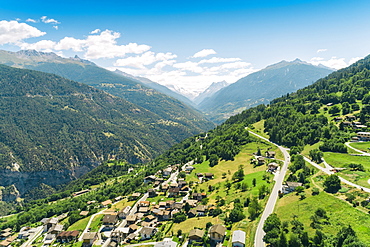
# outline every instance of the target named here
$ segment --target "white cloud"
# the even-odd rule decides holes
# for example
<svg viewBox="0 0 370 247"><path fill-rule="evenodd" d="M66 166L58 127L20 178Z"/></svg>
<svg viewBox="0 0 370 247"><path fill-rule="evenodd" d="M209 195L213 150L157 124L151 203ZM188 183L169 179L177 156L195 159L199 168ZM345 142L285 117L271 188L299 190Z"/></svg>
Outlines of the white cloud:
<svg viewBox="0 0 370 247"><path fill-rule="evenodd" d="M59 27L57 26L53 26L54 29L58 30Z"/></svg>
<svg viewBox="0 0 370 247"><path fill-rule="evenodd" d="M204 49L196 53L191 57L196 58L198 58L205 57L210 55L217 54L215 50L211 49Z"/></svg>
<svg viewBox="0 0 370 247"><path fill-rule="evenodd" d="M57 43L54 48L56 50L68 50L70 49L77 52L82 52L85 44L85 40L76 39L72 37L65 37Z"/></svg>
<svg viewBox="0 0 370 247"><path fill-rule="evenodd" d="M199 64L212 63L219 63L234 62L242 60L239 58L223 58L217 57L213 57L210 59L205 59L200 61Z"/></svg>
<svg viewBox="0 0 370 247"><path fill-rule="evenodd" d="M60 24L60 22L56 20L51 18L47 18L47 16L43 16L40 18L43 23L49 23L56 24Z"/></svg>
<svg viewBox="0 0 370 247"><path fill-rule="evenodd" d="M96 29L92 31L91 30L90 34L96 34L101 32L101 30L100 29Z"/></svg>
<svg viewBox="0 0 370 247"><path fill-rule="evenodd" d="M365 57L354 57L356 58L351 58L349 62L349 66L350 65L364 58Z"/></svg>
<svg viewBox="0 0 370 247"><path fill-rule="evenodd" d="M33 19L29 18L25 21L28 22L36 23L37 21Z"/></svg>
<svg viewBox="0 0 370 247"><path fill-rule="evenodd" d="M324 52L325 52L329 49L318 49L317 52L317 53Z"/></svg>
<svg viewBox="0 0 370 247"><path fill-rule="evenodd" d="M177 57L177 55L170 53L159 53L155 54L154 52L149 51L139 56L123 58L124 59L118 59L114 64L114 66L118 66L123 67L127 66L131 67L140 68L146 68L143 66L146 66L154 63L158 61L166 61Z"/></svg>
<svg viewBox="0 0 370 247"><path fill-rule="evenodd" d="M362 59L362 57L359 57L351 58L348 64L345 60L345 58L338 58L334 56L327 60L321 57L315 57L310 60L310 63L314 65L318 65L321 64L330 68L337 69L335 70L341 69L347 67L360 59Z"/></svg>
<svg viewBox="0 0 370 247"><path fill-rule="evenodd" d="M7 21L4 20L0 21L0 45L4 44L17 43L24 39L25 39L33 37L39 37L45 35L46 33L41 31L36 28L29 25L25 23L20 23L16 21Z"/></svg>
<svg viewBox="0 0 370 247"><path fill-rule="evenodd" d="M24 50L30 49L35 50L40 50L45 52L49 52L53 51L53 47L54 48L56 44L54 41L48 40L41 40L41 41L34 43L31 44L25 43L20 44L21 49Z"/></svg>

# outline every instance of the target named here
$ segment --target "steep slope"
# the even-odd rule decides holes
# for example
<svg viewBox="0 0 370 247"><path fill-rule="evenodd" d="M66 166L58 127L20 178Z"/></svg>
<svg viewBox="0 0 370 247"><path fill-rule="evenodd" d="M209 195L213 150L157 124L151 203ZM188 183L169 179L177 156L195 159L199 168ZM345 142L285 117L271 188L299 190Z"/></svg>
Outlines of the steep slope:
<svg viewBox="0 0 370 247"><path fill-rule="evenodd" d="M223 88L229 85L226 81L222 81L220 82L215 82L210 85L205 91L201 93L195 98L194 97L194 102L197 104L201 104L202 101L210 97Z"/></svg>
<svg viewBox="0 0 370 247"><path fill-rule="evenodd" d="M14 183L22 195L29 189L42 183L54 186L68 181L85 173L105 160L112 159L124 159L132 163L143 162L151 159L191 134L183 126L170 123L165 119L145 109L120 98L81 83L74 82L56 75L36 71L21 69L0 65L0 186L7 186Z"/></svg>
<svg viewBox="0 0 370 247"><path fill-rule="evenodd" d="M212 123L205 119L202 114L191 107L175 99L146 86L140 82L107 70L97 66L93 63L76 57L67 59L60 57L53 53L38 52L33 50L26 50L17 52L0 51L0 63L14 67L31 69L55 74L68 79L84 83L112 94L144 108L149 111L160 116L169 125L176 126L174 134L179 128L188 133L180 137L183 138L202 132L214 127Z"/></svg>
<svg viewBox="0 0 370 247"><path fill-rule="evenodd" d="M199 106L199 108L210 115L210 119L216 122L221 122L245 109L261 104L267 104L271 100L282 95L293 92L299 89L311 84L315 81L329 74L332 70L308 64L297 59L292 62L283 61L279 63L269 66L262 70L249 75L222 89L209 98L205 99Z"/></svg>
<svg viewBox="0 0 370 247"><path fill-rule="evenodd" d="M186 97L176 92L171 90L165 86L162 85L147 78L141 77L136 77L132 75L128 74L117 69L114 72L120 75L122 75L135 81L137 81L157 91L174 98L190 106L195 106L193 102L191 101Z"/></svg>

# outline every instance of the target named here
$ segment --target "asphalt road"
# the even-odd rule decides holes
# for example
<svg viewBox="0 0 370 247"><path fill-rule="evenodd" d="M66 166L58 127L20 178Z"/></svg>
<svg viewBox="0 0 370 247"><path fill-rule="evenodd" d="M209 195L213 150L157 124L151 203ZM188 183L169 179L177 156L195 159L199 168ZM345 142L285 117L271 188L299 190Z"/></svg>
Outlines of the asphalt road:
<svg viewBox="0 0 370 247"><path fill-rule="evenodd" d="M250 131L248 132L260 138L277 146L283 154L284 156L284 163L280 170L279 175L278 173L275 177L275 181L276 181L267 203L263 212L261 218L257 227L254 243L254 247L264 247L265 243L263 242L263 238L265 234L263 230L263 226L266 219L273 212L278 196L278 192L282 190L282 185L285 175L287 171L288 165L290 161L290 156L287 149L278 145L259 135L253 132Z"/></svg>

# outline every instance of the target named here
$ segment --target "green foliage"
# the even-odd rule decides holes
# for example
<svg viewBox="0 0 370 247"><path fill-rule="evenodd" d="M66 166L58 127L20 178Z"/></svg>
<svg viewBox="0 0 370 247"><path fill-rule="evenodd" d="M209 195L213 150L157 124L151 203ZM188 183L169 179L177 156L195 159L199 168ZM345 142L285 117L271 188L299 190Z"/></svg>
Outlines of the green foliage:
<svg viewBox="0 0 370 247"><path fill-rule="evenodd" d="M334 174L327 176L323 184L324 186L325 191L332 193L336 193L341 187L340 182L340 180L338 176Z"/></svg>

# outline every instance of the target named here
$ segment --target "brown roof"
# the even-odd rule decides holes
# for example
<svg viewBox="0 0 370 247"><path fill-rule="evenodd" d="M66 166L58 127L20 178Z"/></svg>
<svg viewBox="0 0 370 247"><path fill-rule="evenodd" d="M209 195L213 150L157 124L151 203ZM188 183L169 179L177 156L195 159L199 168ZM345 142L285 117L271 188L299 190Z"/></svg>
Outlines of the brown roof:
<svg viewBox="0 0 370 247"><path fill-rule="evenodd" d="M111 200L107 200L103 202L100 203L104 206L106 206L113 203L112 202Z"/></svg>
<svg viewBox="0 0 370 247"><path fill-rule="evenodd" d="M194 229L190 231L189 234L189 238L202 238L204 235L204 231L199 229Z"/></svg>
<svg viewBox="0 0 370 247"><path fill-rule="evenodd" d="M88 232L84 233L82 238L85 240L92 240L96 238L97 234L97 232Z"/></svg>
<svg viewBox="0 0 370 247"><path fill-rule="evenodd" d="M219 234L223 236L224 236L226 231L226 227L220 224L215 225L211 226L211 227L209 231L210 233L214 233L214 232Z"/></svg>
<svg viewBox="0 0 370 247"><path fill-rule="evenodd" d="M115 223L117 220L117 215L105 215L103 219L103 223Z"/></svg>
<svg viewBox="0 0 370 247"><path fill-rule="evenodd" d="M79 231L75 230L76 231L64 231L58 234L58 237L77 237L79 235Z"/></svg>
<svg viewBox="0 0 370 247"><path fill-rule="evenodd" d="M83 216L87 216L89 212L90 211L81 211L79 215Z"/></svg>

